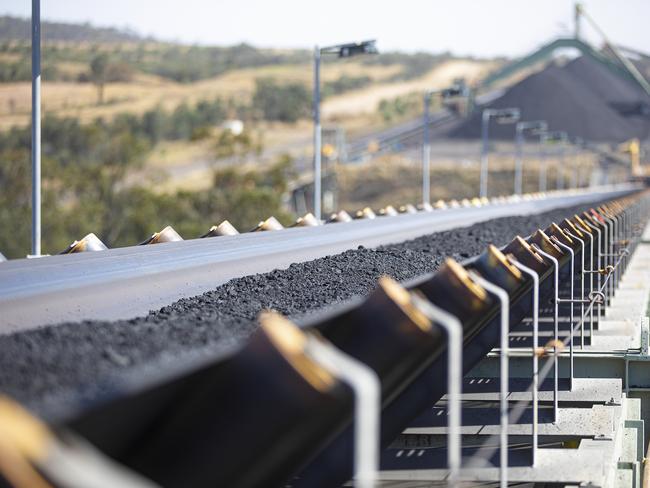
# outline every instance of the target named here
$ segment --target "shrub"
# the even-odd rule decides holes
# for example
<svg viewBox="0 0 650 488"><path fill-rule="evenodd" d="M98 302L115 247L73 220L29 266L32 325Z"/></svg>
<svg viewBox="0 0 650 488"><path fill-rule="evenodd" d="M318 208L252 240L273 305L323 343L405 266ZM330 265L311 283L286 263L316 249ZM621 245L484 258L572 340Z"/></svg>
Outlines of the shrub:
<svg viewBox="0 0 650 488"><path fill-rule="evenodd" d="M288 122L292 123L309 114L311 99L310 95L304 85L297 83L278 84L274 79L270 78L256 79L256 86L253 98L253 109L260 110L265 120Z"/></svg>

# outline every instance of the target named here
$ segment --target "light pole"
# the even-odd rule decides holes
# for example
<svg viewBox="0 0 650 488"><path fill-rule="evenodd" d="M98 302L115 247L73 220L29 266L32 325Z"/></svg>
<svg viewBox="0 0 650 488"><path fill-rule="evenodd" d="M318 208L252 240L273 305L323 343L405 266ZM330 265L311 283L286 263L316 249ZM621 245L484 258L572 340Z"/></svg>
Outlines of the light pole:
<svg viewBox="0 0 650 488"><path fill-rule="evenodd" d="M431 200L430 195L430 155L431 151L429 134L430 118L430 107L431 99L438 94L444 100L454 97L461 96L467 96L468 91L466 86L462 83L457 83L448 88L440 90L430 90L425 92L424 97L423 132L422 176L422 202L424 205L429 204Z"/></svg>
<svg viewBox="0 0 650 488"><path fill-rule="evenodd" d="M540 155L539 180L539 191L543 192L547 190L547 179L546 156L546 144L550 142L567 141L568 137L566 132L560 132L558 131L554 132L540 131L540 142L541 146Z"/></svg>
<svg viewBox="0 0 650 488"><path fill-rule="evenodd" d="M558 154L559 164L557 165L556 184L556 189L561 190L564 186L564 175L563 171L565 151L565 144L568 142L569 138L567 133L563 131L556 131L548 134L545 142L556 142L560 144Z"/></svg>
<svg viewBox="0 0 650 488"><path fill-rule="evenodd" d="M547 187L546 170L546 155L545 146L547 139L549 135L547 131L542 131L539 138L540 148L539 172L538 177L538 192L545 192Z"/></svg>
<svg viewBox="0 0 650 488"><path fill-rule="evenodd" d="M514 195L522 195L523 177L523 146L525 134L528 133L536 134L547 129L547 122L539 120L537 121L523 121L517 122L515 131L516 153L514 184Z"/></svg>
<svg viewBox="0 0 650 488"><path fill-rule="evenodd" d="M321 159L322 135L320 117L320 72L321 56L325 54L331 54L336 55L340 58L345 58L363 54L375 54L378 52L375 44L376 40L370 40L357 43L352 43L336 45L324 47L315 46L314 51L313 103L313 120L314 132L313 136L314 156L314 215L320 222L321 218L321 205L322 197L321 184L322 180Z"/></svg>
<svg viewBox="0 0 650 488"><path fill-rule="evenodd" d="M31 129L32 142L31 151L32 173L32 232L31 255L40 257L41 251L41 109L40 105L41 99L41 31L40 8L40 0L32 0L31 31L32 71L32 125Z"/></svg>
<svg viewBox="0 0 650 488"><path fill-rule="evenodd" d="M581 153L583 145L583 140L579 137L575 137L572 142L574 149L574 166L572 174L571 188L578 188L580 185L580 177L579 179Z"/></svg>
<svg viewBox="0 0 650 488"><path fill-rule="evenodd" d="M502 109L484 109L482 113L482 149L481 156L480 179L480 198L487 197L488 171L488 154L489 150L488 143L489 134L488 132L490 119L494 118L499 124L509 124L517 122L520 117L520 110L517 108L506 108Z"/></svg>

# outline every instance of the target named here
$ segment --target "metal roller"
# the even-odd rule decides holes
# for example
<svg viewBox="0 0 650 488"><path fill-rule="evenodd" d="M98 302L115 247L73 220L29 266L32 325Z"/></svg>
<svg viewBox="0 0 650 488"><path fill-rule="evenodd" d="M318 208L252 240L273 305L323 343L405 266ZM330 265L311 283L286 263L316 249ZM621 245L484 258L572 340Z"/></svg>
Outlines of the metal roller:
<svg viewBox="0 0 650 488"><path fill-rule="evenodd" d="M211 227L208 232L200 236L200 238L214 237L223 236L238 235L239 233L235 227L227 220L225 220L218 225Z"/></svg>
<svg viewBox="0 0 650 488"><path fill-rule="evenodd" d="M551 255L558 260L564 258L566 253L551 241L551 239L540 228L529 237L528 243L537 245L543 251Z"/></svg>
<svg viewBox="0 0 650 488"><path fill-rule="evenodd" d="M439 200L435 202L433 206L434 209L444 209L448 208L448 206L444 200Z"/></svg>
<svg viewBox="0 0 650 488"><path fill-rule="evenodd" d="M308 213L300 217L299 217L291 227L312 227L321 225L321 223L312 213Z"/></svg>
<svg viewBox="0 0 650 488"><path fill-rule="evenodd" d="M444 343L440 330L415 308L411 303L409 292L396 282L387 276L380 279L378 288L363 302L351 309L337 314L316 324L315 328L330 342L349 355L363 362L375 370L382 383L382 397L384 402L388 402L429 363L441 349Z"/></svg>
<svg viewBox="0 0 650 488"><path fill-rule="evenodd" d="M273 215L265 220L259 222L257 226L252 229L251 232L272 231L281 230L285 228Z"/></svg>
<svg viewBox="0 0 650 488"><path fill-rule="evenodd" d="M378 212L380 216L395 216L399 215L399 212L391 205L389 205L379 210L379 212Z"/></svg>
<svg viewBox="0 0 650 488"><path fill-rule="evenodd" d="M80 240L76 240L72 243L65 249L58 254L70 254L84 252L91 252L107 250L109 248L93 233L89 233Z"/></svg>
<svg viewBox="0 0 650 488"><path fill-rule="evenodd" d="M466 323L489 307L492 301L484 289L473 281L465 269L453 259L447 258L437 273L427 280L415 286L424 296L447 312L452 314L459 318L461 322Z"/></svg>
<svg viewBox="0 0 650 488"><path fill-rule="evenodd" d="M573 240L554 222L544 231L548 236L557 238L560 242L570 247L576 251L579 247L579 243Z"/></svg>
<svg viewBox="0 0 650 488"><path fill-rule="evenodd" d="M370 207L366 207L362 209L357 211L355 215L355 219L372 219L376 218L376 214Z"/></svg>
<svg viewBox="0 0 650 488"><path fill-rule="evenodd" d="M512 293L515 289L523 284L524 278L520 270L512 264L509 258L494 245L489 245L487 250L477 258L473 265L476 270L485 278L501 288Z"/></svg>
<svg viewBox="0 0 650 488"><path fill-rule="evenodd" d="M410 204L406 204L399 207L399 213L413 214L417 213L417 209L414 205Z"/></svg>
<svg viewBox="0 0 650 488"><path fill-rule="evenodd" d="M147 239L138 245L147 245L163 243L167 242L171 242L182 241L183 239L170 225L160 231L153 234Z"/></svg>
<svg viewBox="0 0 650 488"><path fill-rule="evenodd" d="M349 213L344 210L341 210L341 211L331 214L330 218L327 221L327 223L345 222L349 222L353 220L353 219L349 214Z"/></svg>
<svg viewBox="0 0 650 488"><path fill-rule="evenodd" d="M550 269L551 265L544 260L530 245L529 243L519 236L517 236L502 250L506 254L512 254L516 259L529 268L531 268L539 274L545 273Z"/></svg>
<svg viewBox="0 0 650 488"><path fill-rule="evenodd" d="M407 288L419 292L437 306L448 312L461 314L460 320L464 331L463 372L468 372L499 340L499 329L500 313L496 302L489 297L483 288L472 281L464 268L475 269L475 259L467 262L466 267L448 260L436 273L406 283ZM392 442L405 426L427 412L430 408L446 391L447 358L445 352L435 357L431 363L399 393L392 402L384 407L382 414L381 442L384 447ZM292 483L294 487L320 488L339 486L351 477L352 434L349 428L327 447ZM530 309L531 282L524 280L515 280L511 295L512 307L510 317L512 326L520 323ZM546 278L551 275L551 267L522 239L524 252L514 249L519 254L523 256L528 252L533 259L540 259L539 264ZM468 300L475 304L475 308L468 312L468 305ZM494 261L494 267L503 265Z"/></svg>
<svg viewBox="0 0 650 488"><path fill-rule="evenodd" d="M113 386L112 391L93 407L66 422L66 427L83 436L108 455L125 466L166 487L209 487L220 486L243 487L280 486L297 469L314 455L333 432L337 432L349 421L353 405L351 390L305 353L306 334L278 313L265 313L260 316L260 327L243 348L231 354L196 361L165 380L151 375L148 383L135 390L128 384ZM115 398L116 388L122 388L122 394Z"/></svg>

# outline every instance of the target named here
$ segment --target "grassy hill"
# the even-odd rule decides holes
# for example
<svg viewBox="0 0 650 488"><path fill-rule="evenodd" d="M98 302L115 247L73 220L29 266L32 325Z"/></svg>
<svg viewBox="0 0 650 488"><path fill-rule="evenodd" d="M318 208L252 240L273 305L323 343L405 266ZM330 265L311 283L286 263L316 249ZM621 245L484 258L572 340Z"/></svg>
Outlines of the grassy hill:
<svg viewBox="0 0 650 488"><path fill-rule="evenodd" d="M140 114L157 106L172 110L185 102L190 104L219 97L229 100L236 106L250 102L258 79L271 78L281 84L299 83L309 90L311 83L311 51L298 49L265 49L243 44L232 46L202 46L168 43L142 37L132 31L75 24L43 22L43 107L45 113L78 118L86 122L102 117L110 119L121 113ZM408 54L389 52L378 55L343 60L328 58L322 70L324 99L329 103L347 92L351 98L355 93L376 88L375 93L390 96L420 86L417 80L426 79L433 69L455 59L448 53L435 54L423 53ZM31 66L28 19L0 16L0 130L27 123L29 119ZM100 56L107 62L102 103L98 103L98 88L94 83L92 64ZM374 111L380 95L375 95L370 102L363 102L363 112ZM472 77L480 63L469 60L472 64L468 72ZM350 106L344 97L339 103Z"/></svg>
<svg viewBox="0 0 650 488"><path fill-rule="evenodd" d="M42 36L45 41L86 42L116 43L129 42L137 42L145 40L142 36L131 30L111 27L96 27L89 24L79 24L56 22L42 22ZM0 41L29 41L31 37L31 19L9 16L0 16Z"/></svg>
<svg viewBox="0 0 650 488"><path fill-rule="evenodd" d="M291 223L283 195L298 176L292 162L308 160L311 154L311 51L303 49L266 49L244 44L233 46L200 46L160 42L127 30L71 24L43 22L42 138L44 250L55 252L91 230L110 246L136 243L168 223L187 236L199 235L206 226L227 218L240 228L248 228L271 213ZM423 90L446 86L459 76L471 82L495 66L491 61L456 58L448 53L388 53L342 60L329 56L323 64L322 76L324 128L343 128L350 138L385 126L388 119L377 107L385 100L401 101L391 113L391 123L420 113ZM30 180L29 176L31 88L30 21L9 17L0 17L0 162L0 227L11 231L0 235L0 251L11 258L26 254L29 245ZM244 121L245 130L237 136L223 127L223 121L235 118ZM362 204L353 198L358 186L353 175L348 178L347 204Z"/></svg>
<svg viewBox="0 0 650 488"><path fill-rule="evenodd" d="M232 46L202 46L168 43L142 37L129 30L96 27L86 24L53 23L45 21L43 25L43 105L45 113L76 117L86 122L98 117L111 118L123 112L139 114L156 106L173 109L181 104L219 97L233 100L235 105L250 102L257 78L272 78L279 83L299 83L309 89L311 82L311 51L302 49L267 49L244 44ZM323 69L323 93L326 98L379 85L401 83L421 77L443 62L453 58L449 53L429 54L383 53L379 55L343 60L328 58ZM31 77L31 64L29 34L29 20L6 16L0 18L0 129L27 123L30 105L29 84ZM101 57L107 62L103 103L99 104L92 67L93 61Z"/></svg>
<svg viewBox="0 0 650 488"><path fill-rule="evenodd" d="M79 70L69 70L71 64L88 65L100 52L108 55L112 63L125 65L132 71L156 76L176 82L189 83L218 76L230 71L255 67L284 65L307 64L311 62L311 51L303 49L264 49L245 44L224 47L188 45L163 42L141 37L132 31L113 28L100 28L85 24L54 23L45 21L42 26L43 36L43 45L44 78L53 81L69 81L83 73ZM20 68L29 63L30 24L28 19L5 16L0 18L0 82L25 81L29 79L29 70ZM407 54L399 53L386 53L362 59L361 64L383 66L398 65L402 68L399 73L395 73L395 80L402 80L420 76L442 60L451 57L447 52L437 55L426 53Z"/></svg>
<svg viewBox="0 0 650 488"><path fill-rule="evenodd" d="M263 143L263 151L250 156L252 162L273 161L281 154L288 153L295 157L304 157L310 150L311 125L309 120L312 73L310 50L261 48L245 44L230 46L202 46L171 43L143 37L129 30L44 21L42 63L43 69L42 106L44 115L70 119L85 124L94 124L97 119L144 127L153 146L145 164L156 175L163 168L173 189L179 186L193 188L197 183L206 184L205 176L216 163L215 139L220 133L215 128L223 118L242 118L255 141ZM457 76L473 81L495 65L491 61L457 58L450 54L384 52L378 55L341 60L328 56L322 68L323 114L325 124L336 123L351 134L381 127L386 121L376 110L383 100L402 98L416 101L407 103L410 111L397 117L411 117L420 110L418 103L423 90L447 85ZM31 70L29 32L29 20L12 17L0 17L0 132L29 124L31 104L30 89ZM297 123L268 118L254 97L260 80L271 80L278 90L291 88L302 97ZM101 88L91 67L100 57L106 64ZM219 107L219 113L208 113L205 107ZM151 124L163 124L164 130L152 129Z"/></svg>

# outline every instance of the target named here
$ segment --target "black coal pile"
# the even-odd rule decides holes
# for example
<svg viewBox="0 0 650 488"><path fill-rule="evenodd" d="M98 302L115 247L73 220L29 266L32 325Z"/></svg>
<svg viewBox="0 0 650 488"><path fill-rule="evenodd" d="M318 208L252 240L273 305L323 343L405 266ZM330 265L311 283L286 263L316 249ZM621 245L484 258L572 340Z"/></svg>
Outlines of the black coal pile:
<svg viewBox="0 0 650 488"><path fill-rule="evenodd" d="M630 59L632 63L636 68L646 79L650 80L650 57L644 55L637 58L636 59L632 58Z"/></svg>
<svg viewBox="0 0 650 488"><path fill-rule="evenodd" d="M90 402L112 384L108 381L112 376L132 377L142 373L142 368L156 373L208 354L219 353L240 343L255 330L257 313L265 309L274 309L295 318L372 292L381 275L388 275L398 280L407 280L436 269L447 255L460 260L482 253L490 242L502 246L517 234L527 235L582 208L556 210L538 215L505 218L429 235L404 243L373 249L362 248L304 263L294 264L286 269L235 279L202 295L178 301L146 316L127 321L66 323L0 337L0 391L9 394L47 417L67 405Z"/></svg>
<svg viewBox="0 0 650 488"><path fill-rule="evenodd" d="M570 136L596 142L622 142L634 137L645 139L648 135L648 117L645 113L650 104L650 98L630 82L611 72L604 66L589 58L580 57L562 67L552 63L543 70L528 77L508 89L505 94L490 103L485 107L496 108L518 107L521 111L523 120L547 120L550 130L567 132ZM449 133L450 137L472 139L481 137L481 112L479 109L472 117ZM489 129L491 138L511 140L514 136L514 125L502 125L492 122Z"/></svg>
<svg viewBox="0 0 650 488"><path fill-rule="evenodd" d="M639 86L621 77L602 64L587 57L581 56L571 61L565 65L563 69L574 76L577 80L584 84L591 91L608 104L632 103L639 102L646 102L650 101L648 97Z"/></svg>
<svg viewBox="0 0 650 488"><path fill-rule="evenodd" d="M650 116L650 98L639 85L614 73L612 70L592 59L582 56L571 61L564 68L606 103L624 117L635 116Z"/></svg>

